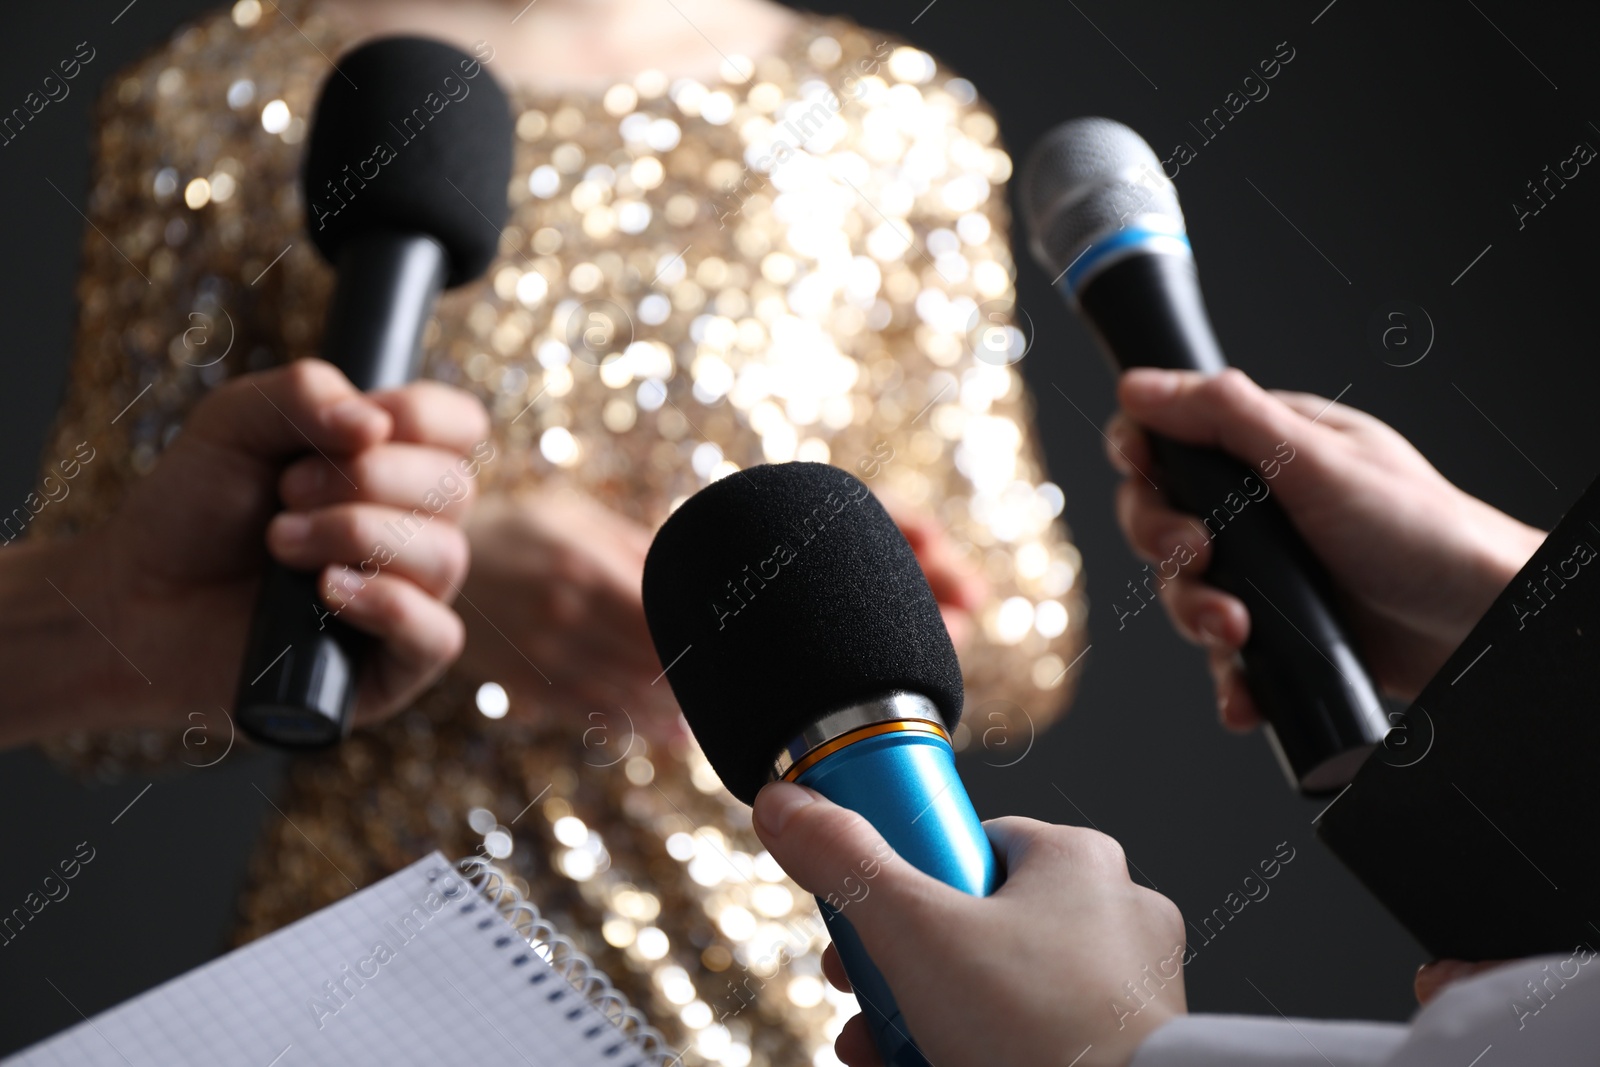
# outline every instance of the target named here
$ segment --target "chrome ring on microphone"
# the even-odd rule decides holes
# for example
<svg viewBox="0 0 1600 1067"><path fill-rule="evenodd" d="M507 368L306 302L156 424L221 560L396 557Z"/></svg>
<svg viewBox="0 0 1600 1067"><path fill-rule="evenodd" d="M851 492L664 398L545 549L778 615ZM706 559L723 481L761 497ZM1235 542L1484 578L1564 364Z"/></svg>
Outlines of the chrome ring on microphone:
<svg viewBox="0 0 1600 1067"><path fill-rule="evenodd" d="M857 741L883 733L905 731L929 733L951 742L937 705L927 697L909 692L896 692L878 700L850 706L823 716L787 744L774 761L768 773L769 781L794 780L809 767L827 755Z"/></svg>

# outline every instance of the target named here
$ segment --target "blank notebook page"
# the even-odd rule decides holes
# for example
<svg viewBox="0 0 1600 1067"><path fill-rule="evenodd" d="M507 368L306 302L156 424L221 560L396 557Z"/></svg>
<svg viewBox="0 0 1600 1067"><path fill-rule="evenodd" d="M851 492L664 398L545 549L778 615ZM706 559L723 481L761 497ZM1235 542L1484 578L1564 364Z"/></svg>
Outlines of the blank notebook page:
<svg viewBox="0 0 1600 1067"><path fill-rule="evenodd" d="M359 893L90 1019L5 1061L18 1067L274 1067L491 1063L537 1067L632 1067L646 1063L638 1048L541 959L498 911L437 852Z"/></svg>

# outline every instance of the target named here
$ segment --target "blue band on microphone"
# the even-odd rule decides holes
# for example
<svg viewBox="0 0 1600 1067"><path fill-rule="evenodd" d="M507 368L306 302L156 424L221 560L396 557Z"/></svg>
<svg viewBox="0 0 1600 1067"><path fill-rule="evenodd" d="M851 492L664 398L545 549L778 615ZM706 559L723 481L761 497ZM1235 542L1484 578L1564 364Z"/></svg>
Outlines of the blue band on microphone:
<svg viewBox="0 0 1600 1067"><path fill-rule="evenodd" d="M1074 298L1082 285L1106 266L1128 256L1142 253L1192 255L1192 249L1186 234L1165 232L1142 227L1126 227L1100 240L1090 244L1065 271L1062 280L1063 290L1069 298Z"/></svg>

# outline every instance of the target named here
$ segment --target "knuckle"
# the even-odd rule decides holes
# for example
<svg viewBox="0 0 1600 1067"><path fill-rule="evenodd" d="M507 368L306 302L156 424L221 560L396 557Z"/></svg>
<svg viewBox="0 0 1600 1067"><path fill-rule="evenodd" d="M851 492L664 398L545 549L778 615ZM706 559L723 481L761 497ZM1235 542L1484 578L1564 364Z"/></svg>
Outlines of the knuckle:
<svg viewBox="0 0 1600 1067"><path fill-rule="evenodd" d="M567 628L578 626L583 620L586 613L586 603L582 593L565 585L553 590L548 600L549 620L558 627Z"/></svg>
<svg viewBox="0 0 1600 1067"><path fill-rule="evenodd" d="M1017 835L1023 835L1030 834L1043 824L1023 816L1008 815L995 818L987 821L986 825L991 825L997 830L1003 833Z"/></svg>
<svg viewBox="0 0 1600 1067"><path fill-rule="evenodd" d="M1114 510L1118 522L1125 536L1132 539L1136 531L1143 509L1137 489L1131 480L1125 480L1115 489Z"/></svg>
<svg viewBox="0 0 1600 1067"><path fill-rule="evenodd" d="M458 586L465 578L470 568L470 546L466 534L457 527L447 526L441 528L439 543L443 574L448 584Z"/></svg>
<svg viewBox="0 0 1600 1067"><path fill-rule="evenodd" d="M357 508L345 506L331 509L326 513L321 524L326 535L335 547L348 550L362 546L366 541L367 523L363 512Z"/></svg>
<svg viewBox="0 0 1600 1067"><path fill-rule="evenodd" d="M297 399L309 399L315 395L321 387L325 387L338 372L330 365L320 360L307 358L295 360L287 364L275 373L281 375L285 390L290 397Z"/></svg>
<svg viewBox="0 0 1600 1067"><path fill-rule="evenodd" d="M479 492L475 479L462 477L456 480L456 487L450 498L453 506L459 510L469 509L477 499Z"/></svg>
<svg viewBox="0 0 1600 1067"><path fill-rule="evenodd" d="M215 387L206 397L202 404L231 404L248 391L251 391L252 383L273 372L265 372L261 374L249 374L231 378Z"/></svg>
<svg viewBox="0 0 1600 1067"><path fill-rule="evenodd" d="M835 806L830 809L817 812L810 821L809 828L813 846L819 854L838 860L852 861L856 858L848 853L852 844L868 834L871 829L865 818L855 811Z"/></svg>
<svg viewBox="0 0 1600 1067"><path fill-rule="evenodd" d="M466 435L475 440L480 440L489 436L492 426L489 412L480 399L462 390L451 388L450 392L463 399L462 423L464 427L469 428L472 432Z"/></svg>
<svg viewBox="0 0 1600 1067"><path fill-rule="evenodd" d="M227 423L245 409L250 397L255 396L255 384L272 372L237 376L221 383L203 397L188 419L185 427L186 431L204 433ZM258 396L255 402L260 403Z"/></svg>
<svg viewBox="0 0 1600 1067"><path fill-rule="evenodd" d="M455 661L461 654L466 644L466 632L464 622L454 610L446 610L441 616L436 636L437 642L437 658L445 663Z"/></svg>
<svg viewBox="0 0 1600 1067"><path fill-rule="evenodd" d="M1089 854L1095 832L1079 826L1052 824L1033 824L1030 819L1024 829L1029 832L1031 849L1041 850L1069 865L1076 865L1082 862Z"/></svg>
<svg viewBox="0 0 1600 1067"><path fill-rule="evenodd" d="M1195 397L1210 409L1225 411L1236 411L1243 405L1245 387L1242 372L1230 367L1219 373L1206 378L1195 392Z"/></svg>
<svg viewBox="0 0 1600 1067"><path fill-rule="evenodd" d="M1239 399L1254 392L1254 385L1246 374L1236 367L1228 367L1208 380L1214 390L1222 396Z"/></svg>
<svg viewBox="0 0 1600 1067"><path fill-rule="evenodd" d="M1081 828L1072 828L1078 831L1073 844L1075 849L1085 861L1099 870L1120 870L1125 873L1126 869L1126 861L1124 849L1116 839L1098 831Z"/></svg>
<svg viewBox="0 0 1600 1067"><path fill-rule="evenodd" d="M1157 543L1162 535L1172 523L1173 515L1165 509L1155 505L1148 497L1136 494L1134 503L1130 505L1129 523L1132 529L1131 536L1143 546L1153 550L1160 550L1169 547Z"/></svg>
<svg viewBox="0 0 1600 1067"><path fill-rule="evenodd" d="M1172 900L1163 894L1150 890L1156 917L1163 927L1174 934L1180 941L1185 936L1185 920L1179 906Z"/></svg>
<svg viewBox="0 0 1600 1067"><path fill-rule="evenodd" d="M401 595L394 584L395 579L375 582L369 588L373 595L372 611L382 632L392 635L404 630L411 620L412 612L406 598Z"/></svg>
<svg viewBox="0 0 1600 1067"><path fill-rule="evenodd" d="M1271 402L1270 398L1243 371L1232 366L1211 378L1209 384L1213 392L1213 399L1221 408L1243 415L1261 416L1265 414Z"/></svg>
<svg viewBox="0 0 1600 1067"><path fill-rule="evenodd" d="M427 387L429 383L415 382L395 390L390 396L393 412L396 416L410 423L417 423L419 415L427 410Z"/></svg>
<svg viewBox="0 0 1600 1067"><path fill-rule="evenodd" d="M343 458L336 464L318 457L317 462L331 468L323 480L335 489L344 489L350 498L358 500L375 500L382 494L380 488L388 471L380 451L376 449L369 449ZM351 490L349 482L354 483L357 488Z"/></svg>
<svg viewBox="0 0 1600 1067"><path fill-rule="evenodd" d="M1136 908L1146 916L1150 928L1160 931L1179 941L1185 940L1185 921L1178 905L1165 895L1146 887L1133 885L1133 898Z"/></svg>

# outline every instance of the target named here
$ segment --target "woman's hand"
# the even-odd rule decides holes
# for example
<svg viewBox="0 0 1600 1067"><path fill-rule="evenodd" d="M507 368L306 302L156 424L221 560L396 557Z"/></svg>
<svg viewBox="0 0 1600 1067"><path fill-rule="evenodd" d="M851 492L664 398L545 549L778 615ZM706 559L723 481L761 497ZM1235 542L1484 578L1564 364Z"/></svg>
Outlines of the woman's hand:
<svg viewBox="0 0 1600 1067"><path fill-rule="evenodd" d="M262 568L270 557L294 569L321 572L321 601L305 605L306 612L328 613L379 640L358 681L355 718L370 721L398 710L441 674L462 647L462 623L447 605L467 570L467 541L455 523L473 493L467 453L488 431L487 413L469 394L431 382L364 396L335 367L318 360L301 360L272 371L242 376L220 387L199 404L149 475L137 481L107 526L78 540L37 546L43 553L29 562L45 599L54 597L44 578L97 634L76 643L67 665L38 662L30 670L78 678L52 724L29 727L33 737L66 730L183 722L184 713L231 707Z"/></svg>
<svg viewBox="0 0 1600 1067"><path fill-rule="evenodd" d="M1126 477L1117 494L1117 513L1123 530L1139 556L1156 563L1192 558L1159 594L1181 634L1208 648L1223 722L1234 729L1250 729L1260 722L1236 657L1249 634L1250 618L1242 602L1203 581L1211 548L1198 520L1176 511L1148 480L1162 482L1143 429L1183 442L1221 449L1261 474L1280 505L1332 576L1367 662L1385 691L1408 700L1428 681L1543 539L1543 534L1457 489L1393 428L1359 411L1309 394L1263 391L1237 369L1209 377L1190 372L1138 369L1124 374L1118 390L1123 409L1108 426L1109 459Z"/></svg>
<svg viewBox="0 0 1600 1067"><path fill-rule="evenodd" d="M801 786L783 783L767 786L755 800L755 830L772 855L803 888L817 895L839 897L855 884L843 911L890 987L918 1046L937 1067L991 1067L996 1064L1075 1064L1079 1067L1125 1067L1144 1038L1169 1019L1186 1011L1183 982L1184 924L1177 907L1165 897L1131 882L1120 845L1098 832L1016 818L995 819L985 826L1006 870L1006 882L989 898L972 897L923 874L893 852L865 819ZM836 1043L837 1056L852 1067L882 1064L860 1015L848 1022ZM830 981L849 989L832 949L824 962Z"/></svg>
<svg viewBox="0 0 1600 1067"><path fill-rule="evenodd" d="M960 555L944 527L930 513L883 498L882 503L912 548L934 595L953 644L958 652L966 650L976 628L976 615L988 598L989 587L983 576L972 563Z"/></svg>
<svg viewBox="0 0 1600 1067"><path fill-rule="evenodd" d="M588 720L608 737L629 738L633 728L660 736L678 730L677 706L648 631L642 603L642 566L652 538L650 531L572 488L554 488L486 498L467 524L474 561L462 593L467 640L460 667L471 678L496 681L507 690L515 714L531 717L554 714Z"/></svg>
<svg viewBox="0 0 1600 1067"><path fill-rule="evenodd" d="M554 488L486 498L467 523L474 565L462 592L467 641L460 668L471 678L497 681L508 691L514 712L523 715L560 714L588 720L601 736L626 737L635 728L660 736L680 730L677 706L650 638L642 605L642 567L652 539L651 532L572 488ZM890 511L919 558L958 649L970 638L974 614L988 592L985 582L955 551L945 532L931 517L912 509L894 508Z"/></svg>

